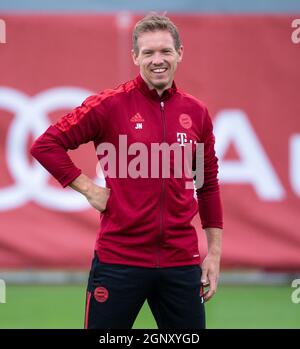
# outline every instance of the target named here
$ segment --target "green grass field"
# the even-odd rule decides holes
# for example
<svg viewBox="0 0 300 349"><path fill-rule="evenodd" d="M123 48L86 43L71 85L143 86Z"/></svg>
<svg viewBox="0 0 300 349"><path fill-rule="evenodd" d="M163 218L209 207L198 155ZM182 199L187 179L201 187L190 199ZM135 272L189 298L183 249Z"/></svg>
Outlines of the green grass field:
<svg viewBox="0 0 300 349"><path fill-rule="evenodd" d="M292 303L291 298L292 289L288 286L219 286L218 292L213 300L206 304L207 328L300 328L300 303L296 304ZM72 285L58 286L16 286L7 286L5 304L0 304L0 328L82 328L84 315L85 286ZM157 327L146 303L135 322L134 328L152 329Z"/></svg>

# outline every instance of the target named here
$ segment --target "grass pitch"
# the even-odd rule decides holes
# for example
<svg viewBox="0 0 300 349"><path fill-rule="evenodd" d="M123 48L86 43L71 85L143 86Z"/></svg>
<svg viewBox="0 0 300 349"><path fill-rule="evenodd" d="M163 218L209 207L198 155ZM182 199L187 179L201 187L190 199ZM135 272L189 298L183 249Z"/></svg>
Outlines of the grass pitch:
<svg viewBox="0 0 300 349"><path fill-rule="evenodd" d="M212 300L206 304L207 328L224 329L222 328L232 329L291 328L300 328L300 303L296 304L292 302L291 297L293 290L290 286L219 286L218 292ZM85 299L85 285L43 286L30 286L8 285L6 291L6 304L0 304L0 328L29 329L36 329L83 328ZM155 329L156 325L147 303L142 309L135 323L133 328Z"/></svg>

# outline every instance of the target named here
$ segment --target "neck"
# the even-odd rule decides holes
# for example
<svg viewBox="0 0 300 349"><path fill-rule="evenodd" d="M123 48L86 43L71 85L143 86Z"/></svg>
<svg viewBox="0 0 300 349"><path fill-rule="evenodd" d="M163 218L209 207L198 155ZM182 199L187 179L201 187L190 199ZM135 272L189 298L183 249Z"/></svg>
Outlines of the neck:
<svg viewBox="0 0 300 349"><path fill-rule="evenodd" d="M167 89L169 88L167 86L166 88L162 90L160 89L154 88L157 92L160 97L162 96L163 92Z"/></svg>

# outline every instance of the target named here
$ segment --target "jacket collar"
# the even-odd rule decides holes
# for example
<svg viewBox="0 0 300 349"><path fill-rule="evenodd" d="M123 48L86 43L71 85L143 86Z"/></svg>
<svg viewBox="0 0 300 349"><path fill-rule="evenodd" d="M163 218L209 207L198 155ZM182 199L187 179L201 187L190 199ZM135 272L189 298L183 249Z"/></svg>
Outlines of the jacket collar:
<svg viewBox="0 0 300 349"><path fill-rule="evenodd" d="M140 74L135 78L134 82L135 84L145 96L160 101L165 100L169 98L176 93L177 89L177 87L174 81L173 82L171 87L164 91L162 95L160 97L159 95L155 89L150 89Z"/></svg>

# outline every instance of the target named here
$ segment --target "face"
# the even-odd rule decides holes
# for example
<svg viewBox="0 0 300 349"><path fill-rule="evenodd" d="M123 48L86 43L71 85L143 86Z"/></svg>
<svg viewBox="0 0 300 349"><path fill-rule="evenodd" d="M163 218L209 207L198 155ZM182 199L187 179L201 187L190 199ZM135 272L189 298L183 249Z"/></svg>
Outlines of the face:
<svg viewBox="0 0 300 349"><path fill-rule="evenodd" d="M155 88L160 95L167 88L171 87L178 62L182 61L183 49L182 45L177 52L176 50L172 36L168 31L156 31L154 32L146 32L139 35L138 40L139 51L137 56L132 50L132 55L134 64L140 67L140 73L143 78L149 87L151 89Z"/></svg>

